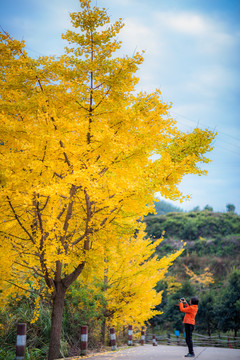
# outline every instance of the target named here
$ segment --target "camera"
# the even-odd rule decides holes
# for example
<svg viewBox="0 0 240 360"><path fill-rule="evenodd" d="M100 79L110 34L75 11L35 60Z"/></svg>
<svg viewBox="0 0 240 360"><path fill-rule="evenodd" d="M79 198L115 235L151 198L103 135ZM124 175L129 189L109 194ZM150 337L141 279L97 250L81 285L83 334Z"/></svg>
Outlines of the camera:
<svg viewBox="0 0 240 360"><path fill-rule="evenodd" d="M184 298L180 298L180 301L183 302L186 300Z"/></svg>

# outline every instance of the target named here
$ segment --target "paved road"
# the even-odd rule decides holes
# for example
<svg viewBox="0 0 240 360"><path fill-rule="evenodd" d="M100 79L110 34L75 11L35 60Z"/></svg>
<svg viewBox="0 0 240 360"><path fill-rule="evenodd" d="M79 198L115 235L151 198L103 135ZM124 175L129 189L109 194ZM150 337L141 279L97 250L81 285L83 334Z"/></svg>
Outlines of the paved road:
<svg viewBox="0 0 240 360"><path fill-rule="evenodd" d="M139 346L118 351L95 355L95 356L86 357L85 359L90 360L155 360L168 360L185 359L184 355L187 353L187 348L182 346L174 346L160 345L156 347L151 345L145 345L143 346ZM240 360L240 350L235 349L231 349L208 347L195 347L195 359L200 360Z"/></svg>

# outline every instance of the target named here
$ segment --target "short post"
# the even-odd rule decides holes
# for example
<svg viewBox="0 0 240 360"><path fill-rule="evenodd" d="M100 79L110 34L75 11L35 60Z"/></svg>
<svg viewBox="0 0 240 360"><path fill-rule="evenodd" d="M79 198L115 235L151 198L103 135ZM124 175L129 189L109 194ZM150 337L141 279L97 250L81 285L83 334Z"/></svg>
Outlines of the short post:
<svg viewBox="0 0 240 360"><path fill-rule="evenodd" d="M156 336L154 335L153 334L152 342L153 346L157 346Z"/></svg>
<svg viewBox="0 0 240 360"><path fill-rule="evenodd" d="M24 360L25 356L26 340L27 323L20 323L18 324L17 325L17 332L16 351L16 360Z"/></svg>
<svg viewBox="0 0 240 360"><path fill-rule="evenodd" d="M140 342L142 346L144 345L145 341L145 334L144 327L142 327L141 336L141 341Z"/></svg>
<svg viewBox="0 0 240 360"><path fill-rule="evenodd" d="M113 326L111 329L110 327L110 335L111 347L112 351L115 351L117 348L116 343L116 339L115 330Z"/></svg>
<svg viewBox="0 0 240 360"><path fill-rule="evenodd" d="M175 335L177 338L177 345L181 344L179 342L179 337L180 333L179 330L175 330Z"/></svg>
<svg viewBox="0 0 240 360"><path fill-rule="evenodd" d="M170 345L171 341L171 335L169 334L167 334L168 341L167 344Z"/></svg>
<svg viewBox="0 0 240 360"><path fill-rule="evenodd" d="M85 355L87 354L88 340L88 326L81 326L81 342L80 346L81 350L81 355Z"/></svg>
<svg viewBox="0 0 240 360"><path fill-rule="evenodd" d="M132 336L133 334L132 325L129 325L128 328L128 346L132 346L133 345Z"/></svg>

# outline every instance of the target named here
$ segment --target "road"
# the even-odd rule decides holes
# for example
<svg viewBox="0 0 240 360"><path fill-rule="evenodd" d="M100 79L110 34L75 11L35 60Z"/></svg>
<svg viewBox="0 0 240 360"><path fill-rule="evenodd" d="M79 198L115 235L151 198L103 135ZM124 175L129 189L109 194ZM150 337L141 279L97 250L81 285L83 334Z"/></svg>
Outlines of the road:
<svg viewBox="0 0 240 360"><path fill-rule="evenodd" d="M144 345L121 350L117 351L77 358L70 358L73 360L81 359L94 360L168 360L185 359L184 355L187 353L187 348L182 346L172 346L162 345L156 346L148 345ZM195 358L192 359L203 360L240 360L240 350L236 349L231 349L208 347L195 347Z"/></svg>

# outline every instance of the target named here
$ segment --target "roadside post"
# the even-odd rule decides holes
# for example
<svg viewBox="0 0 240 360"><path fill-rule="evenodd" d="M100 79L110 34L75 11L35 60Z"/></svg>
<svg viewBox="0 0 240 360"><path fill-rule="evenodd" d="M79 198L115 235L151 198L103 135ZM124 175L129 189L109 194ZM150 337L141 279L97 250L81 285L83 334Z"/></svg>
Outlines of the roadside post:
<svg viewBox="0 0 240 360"><path fill-rule="evenodd" d="M24 360L25 356L26 340L27 323L18 323L17 326L17 332L16 351L16 360Z"/></svg>
<svg viewBox="0 0 240 360"><path fill-rule="evenodd" d="M153 346L157 346L156 335L153 335L152 342Z"/></svg>
<svg viewBox="0 0 240 360"><path fill-rule="evenodd" d="M129 325L128 328L128 346L132 346L133 345L132 336L133 334L132 325Z"/></svg>
<svg viewBox="0 0 240 360"><path fill-rule="evenodd" d="M145 341L145 334L144 327L142 327L141 335L141 339L140 342L142 346L144 345Z"/></svg>
<svg viewBox="0 0 240 360"><path fill-rule="evenodd" d="M81 355L85 355L87 354L88 340L88 326L81 326L81 346L80 344L81 351Z"/></svg>
<svg viewBox="0 0 240 360"><path fill-rule="evenodd" d="M111 329L110 327L110 335L111 347L112 351L115 351L117 348L116 343L116 339L115 330L113 326Z"/></svg>

